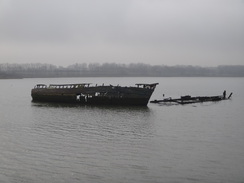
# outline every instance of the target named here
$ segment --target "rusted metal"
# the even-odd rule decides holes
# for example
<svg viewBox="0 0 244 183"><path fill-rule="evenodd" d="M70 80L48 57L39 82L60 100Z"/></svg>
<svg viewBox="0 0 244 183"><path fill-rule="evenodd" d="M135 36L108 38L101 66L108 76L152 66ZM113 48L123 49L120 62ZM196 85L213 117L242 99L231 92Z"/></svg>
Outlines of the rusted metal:
<svg viewBox="0 0 244 183"><path fill-rule="evenodd" d="M33 101L44 102L67 102L71 103L92 104L102 104L123 105L147 105L150 98L158 83L148 84L136 84L136 87L125 87L109 85L99 85L91 86L91 83L82 83L80 84L51 84L48 86L44 84L38 84L32 89L31 94Z"/></svg>

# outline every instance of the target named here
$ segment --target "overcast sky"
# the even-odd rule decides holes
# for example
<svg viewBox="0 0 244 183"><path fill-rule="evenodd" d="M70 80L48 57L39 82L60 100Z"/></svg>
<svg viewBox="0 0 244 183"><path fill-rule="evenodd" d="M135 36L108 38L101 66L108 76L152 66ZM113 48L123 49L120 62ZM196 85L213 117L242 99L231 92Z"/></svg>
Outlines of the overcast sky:
<svg viewBox="0 0 244 183"><path fill-rule="evenodd" d="M244 0L0 0L0 63L25 63L36 62L47 63L64 66L75 63L103 63L107 62L124 63L140 63L172 65L198 65L202 66L233 65L244 65Z"/></svg>

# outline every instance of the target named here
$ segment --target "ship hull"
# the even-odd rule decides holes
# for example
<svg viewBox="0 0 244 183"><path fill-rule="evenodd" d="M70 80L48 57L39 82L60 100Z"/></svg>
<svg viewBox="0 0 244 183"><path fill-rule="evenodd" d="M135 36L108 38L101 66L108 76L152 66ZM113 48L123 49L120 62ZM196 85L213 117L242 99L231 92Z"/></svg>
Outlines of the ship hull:
<svg viewBox="0 0 244 183"><path fill-rule="evenodd" d="M94 105L147 105L150 98L157 84L155 84L151 84L149 85L143 84L142 87L130 87L110 86L112 85L106 86L97 86L91 87L84 84L74 85L51 85L48 87L38 86L31 90L31 95L34 102L48 102L71 103L76 103Z"/></svg>

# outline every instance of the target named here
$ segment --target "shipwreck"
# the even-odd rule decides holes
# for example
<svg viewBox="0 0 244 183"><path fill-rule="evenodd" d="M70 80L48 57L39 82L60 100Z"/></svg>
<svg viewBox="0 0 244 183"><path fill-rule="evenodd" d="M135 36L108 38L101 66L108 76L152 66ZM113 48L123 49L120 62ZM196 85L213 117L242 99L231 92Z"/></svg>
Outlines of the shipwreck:
<svg viewBox="0 0 244 183"><path fill-rule="evenodd" d="M92 104L119 105L142 105L146 106L148 103L150 98L156 87L159 83L147 84L136 84L136 86L130 87L126 87L128 86L123 87L118 85L117 86L109 85L96 85L94 86L89 83L82 83L80 84L51 84L48 86L44 84L37 84L31 91L32 100L35 102L56 102L69 103Z"/></svg>
<svg viewBox="0 0 244 183"><path fill-rule="evenodd" d="M171 97L160 100L154 100L149 102L152 103L158 103L167 104L171 103L180 104L191 104L196 103L211 102L215 102L223 100L227 100L231 98L233 93L230 93L228 97L226 97L226 90L225 92L224 90L223 95L211 96L199 96L193 97L189 95L182 96L179 98L171 98Z"/></svg>

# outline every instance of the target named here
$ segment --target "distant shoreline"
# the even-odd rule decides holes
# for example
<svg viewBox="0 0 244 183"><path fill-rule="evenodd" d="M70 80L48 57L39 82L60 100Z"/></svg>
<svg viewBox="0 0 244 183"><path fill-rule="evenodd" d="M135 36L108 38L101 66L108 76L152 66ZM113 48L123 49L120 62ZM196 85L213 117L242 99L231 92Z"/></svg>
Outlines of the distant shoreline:
<svg viewBox="0 0 244 183"><path fill-rule="evenodd" d="M240 78L244 77L244 76L62 76L56 77L58 76L48 77L1 77L0 75L0 80L2 80L9 79L7 80L16 79L23 79L40 78L81 78L92 77L96 78L101 77L129 77L131 78L136 77L134 78L139 77L156 77L173 78L175 77L182 78L180 77L185 78L183 77L188 78Z"/></svg>
<svg viewBox="0 0 244 183"><path fill-rule="evenodd" d="M117 64L113 63L99 64L88 64L84 63L80 64L74 64L66 67L62 67L49 64L0 64L0 79L11 79L34 78L51 78L74 77L244 77L244 65L225 65L214 67L187 66L176 66L154 65L144 64L140 63L136 64Z"/></svg>

